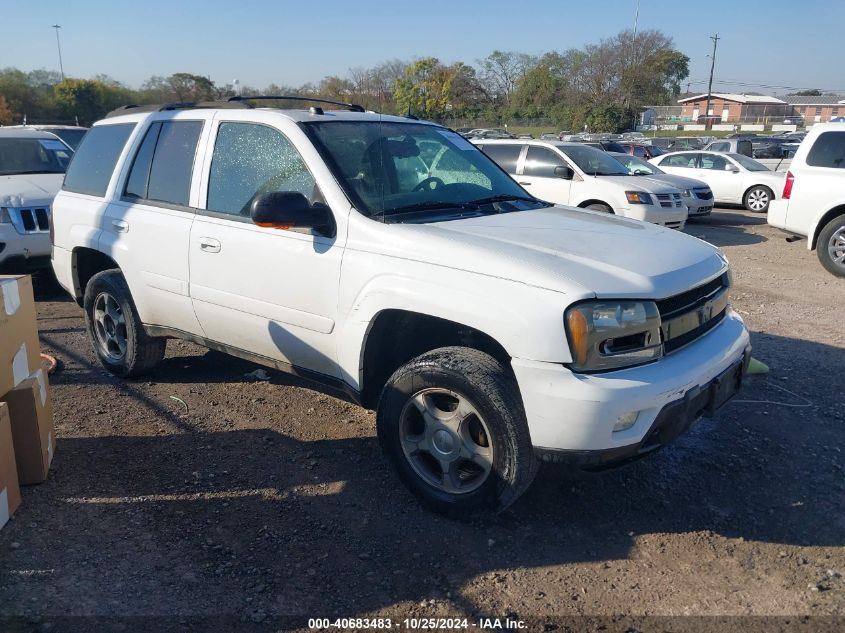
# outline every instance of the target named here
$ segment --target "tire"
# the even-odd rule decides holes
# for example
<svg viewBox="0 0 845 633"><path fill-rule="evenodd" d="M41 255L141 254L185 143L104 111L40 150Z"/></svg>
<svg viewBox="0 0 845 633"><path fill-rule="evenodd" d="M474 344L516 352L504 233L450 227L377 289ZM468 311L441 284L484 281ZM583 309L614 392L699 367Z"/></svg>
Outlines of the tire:
<svg viewBox="0 0 845 633"><path fill-rule="evenodd" d="M509 369L486 353L463 347L444 347L420 355L396 370L384 387L377 408L377 430L381 447L402 482L431 510L458 519L467 519L502 511L519 498L529 486L536 474L538 463L534 453L520 394L515 380ZM466 457L467 450L474 455L472 461ZM454 458L447 468L443 463Z"/></svg>
<svg viewBox="0 0 845 633"><path fill-rule="evenodd" d="M588 209L610 214L614 214L613 210L610 206L603 203L594 203L589 205L584 208Z"/></svg>
<svg viewBox="0 0 845 633"><path fill-rule="evenodd" d="M743 204L746 209L754 213L766 213L774 196L772 190L768 187L760 185L756 185L749 189L745 194L743 200Z"/></svg>
<svg viewBox="0 0 845 633"><path fill-rule="evenodd" d="M823 267L829 272L836 276L845 277L845 214L832 218L820 231L816 243L817 255Z"/></svg>
<svg viewBox="0 0 845 633"><path fill-rule="evenodd" d="M101 272L93 276L86 286L83 305L89 337L102 365L112 373L125 378L139 376L152 370L164 357L167 339L150 337L144 331L125 279L119 270L113 269Z"/></svg>

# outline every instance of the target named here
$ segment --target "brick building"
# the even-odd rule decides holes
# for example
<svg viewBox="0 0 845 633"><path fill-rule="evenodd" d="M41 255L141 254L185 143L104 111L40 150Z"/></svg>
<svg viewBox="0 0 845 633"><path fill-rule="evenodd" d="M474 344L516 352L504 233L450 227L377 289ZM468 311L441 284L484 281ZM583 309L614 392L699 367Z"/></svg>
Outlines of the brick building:
<svg viewBox="0 0 845 633"><path fill-rule="evenodd" d="M681 106L681 118L695 122L699 116L706 115L720 117L722 123L762 123L775 118L781 118L792 114L792 106L779 98L762 95L751 95L724 93L712 93L709 112L705 112L707 105L707 93L684 98L677 101Z"/></svg>
<svg viewBox="0 0 845 633"><path fill-rule="evenodd" d="M790 106L792 116L802 116L806 125L821 122L827 122L832 118L845 115L845 100L839 95L807 96L789 96L778 97Z"/></svg>

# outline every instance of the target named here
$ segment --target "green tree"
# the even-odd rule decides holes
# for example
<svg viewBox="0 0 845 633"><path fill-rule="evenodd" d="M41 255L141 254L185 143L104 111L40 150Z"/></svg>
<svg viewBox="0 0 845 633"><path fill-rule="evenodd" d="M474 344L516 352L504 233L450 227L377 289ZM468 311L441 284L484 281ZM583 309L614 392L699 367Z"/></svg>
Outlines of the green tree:
<svg viewBox="0 0 845 633"><path fill-rule="evenodd" d="M0 125L9 125L14 124L15 120L15 116L8 104L4 96L0 94Z"/></svg>
<svg viewBox="0 0 845 633"><path fill-rule="evenodd" d="M455 78L454 71L442 65L436 57L423 58L406 67L404 75L396 80L394 87L394 97L396 105L400 112L410 111L416 115L426 118L437 119L444 115L452 99L452 88Z"/></svg>
<svg viewBox="0 0 845 633"><path fill-rule="evenodd" d="M126 90L105 84L100 81L83 79L66 79L54 88L54 100L64 120L78 120L81 125L89 125L102 117L111 110L126 103Z"/></svg>

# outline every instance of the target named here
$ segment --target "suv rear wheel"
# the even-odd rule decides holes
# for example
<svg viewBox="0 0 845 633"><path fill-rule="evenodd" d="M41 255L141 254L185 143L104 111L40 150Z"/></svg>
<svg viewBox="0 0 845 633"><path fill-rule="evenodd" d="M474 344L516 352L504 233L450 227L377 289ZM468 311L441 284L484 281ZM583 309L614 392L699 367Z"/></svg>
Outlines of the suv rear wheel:
<svg viewBox="0 0 845 633"><path fill-rule="evenodd" d="M816 246L818 258L825 269L837 276L845 277L845 214L833 218L823 227L819 234Z"/></svg>
<svg viewBox="0 0 845 633"><path fill-rule="evenodd" d="M84 297L84 305L87 329L95 351L104 367L114 374L123 377L133 377L146 373L161 361L165 353L166 339L150 337L144 331L125 279L119 270L107 270L94 275L87 284Z"/></svg>
<svg viewBox="0 0 845 633"><path fill-rule="evenodd" d="M510 371L499 361L480 351L462 347L444 347L421 355L399 368L389 379L382 393L377 409L377 426L380 444L403 483L430 509L457 518L470 518L479 514L504 510L526 490L536 474L537 465L518 388Z"/></svg>

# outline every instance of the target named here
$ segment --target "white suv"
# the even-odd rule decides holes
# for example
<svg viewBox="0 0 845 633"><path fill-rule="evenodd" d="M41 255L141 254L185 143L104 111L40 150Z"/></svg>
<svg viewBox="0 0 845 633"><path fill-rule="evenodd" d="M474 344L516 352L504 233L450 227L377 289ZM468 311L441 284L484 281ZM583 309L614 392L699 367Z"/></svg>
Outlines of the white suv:
<svg viewBox="0 0 845 633"><path fill-rule="evenodd" d="M60 188L66 167L73 151L53 134L22 128L0 128L0 271L19 271L50 265L50 245L49 232L52 200Z"/></svg>
<svg viewBox="0 0 845 633"><path fill-rule="evenodd" d="M90 337L103 366L121 377L151 370L164 356L167 337L183 338L273 367L293 371L377 412L378 438L404 483L430 507L461 516L507 507L529 486L540 458L568 460L593 469L634 459L665 445L737 392L750 349L747 329L728 304L729 266L719 250L693 237L638 221L550 205L531 196L467 140L444 127L407 118L368 113L356 105L347 110L251 108L234 99L219 106L126 109L96 124L83 140L56 201L53 266L60 283L84 306ZM422 148L434 168L420 181L417 171Z"/></svg>
<svg viewBox="0 0 845 633"><path fill-rule="evenodd" d="M682 199L681 190L666 184L633 177L626 168L607 152L584 144L533 140L494 141L473 139L473 143L478 146L524 187L538 198L557 204L590 209L645 221L682 230L688 217L688 210Z"/></svg>
<svg viewBox="0 0 845 633"><path fill-rule="evenodd" d="M806 238L808 249L816 249L821 264L834 275L845 277L845 129L841 123L815 124L799 147L787 173L781 200L773 201L768 211L768 224Z"/></svg>

